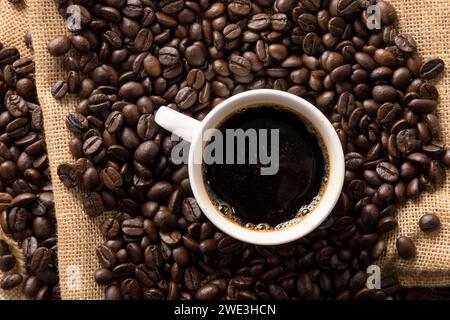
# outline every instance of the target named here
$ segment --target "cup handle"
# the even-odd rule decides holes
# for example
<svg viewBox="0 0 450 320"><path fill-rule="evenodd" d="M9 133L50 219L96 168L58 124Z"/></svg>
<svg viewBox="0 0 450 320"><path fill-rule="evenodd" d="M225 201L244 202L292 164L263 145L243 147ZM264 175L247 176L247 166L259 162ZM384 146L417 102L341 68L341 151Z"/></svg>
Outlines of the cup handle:
<svg viewBox="0 0 450 320"><path fill-rule="evenodd" d="M157 111L155 118L156 123L163 128L171 132L180 137L191 144L193 136L194 131L199 130L201 122L197 120L185 115L170 108L162 106Z"/></svg>

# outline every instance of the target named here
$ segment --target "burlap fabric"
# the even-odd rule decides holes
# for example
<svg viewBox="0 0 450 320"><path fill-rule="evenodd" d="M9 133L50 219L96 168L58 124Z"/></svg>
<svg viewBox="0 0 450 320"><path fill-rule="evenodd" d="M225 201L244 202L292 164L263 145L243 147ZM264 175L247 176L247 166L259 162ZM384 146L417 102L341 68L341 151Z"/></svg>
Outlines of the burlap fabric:
<svg viewBox="0 0 450 320"><path fill-rule="evenodd" d="M396 274L404 286L441 286L450 285L450 215L447 211L450 206L450 187L448 174L446 181L435 193L422 195L418 201L411 201L401 208L398 213L399 227L389 238L387 256L380 262L385 270ZM30 29L33 33L34 57L36 64L36 76L39 99L44 113L46 138L52 175L56 177L57 164L73 160L67 148L70 135L64 124L65 115L75 107L76 100L70 97L58 102L51 96L50 89L54 82L65 77L60 59L51 58L46 50L46 44L55 36L66 32L65 23L58 13L56 4L51 0L28 0L28 20L17 11L11 10L6 0L0 0L0 37L7 45L15 45L22 49L23 30ZM82 210L80 195L63 187L57 178L53 180L54 195L58 226L58 252L61 293L63 299L100 299L104 296L102 288L96 285L93 279L93 273L99 265L95 255L95 248L103 240L97 227L104 218L88 219ZM401 32L413 34L418 44L419 50L424 58L440 57L450 66L450 32L450 2L446 0L391 0L399 15ZM437 112L441 122L443 142L450 144L450 81L447 67L445 76L437 85L442 99ZM414 238L417 246L417 258L409 263L398 258L395 253L395 240L398 235L406 235ZM438 212L443 226L438 234L424 235L418 228L418 220L423 213L429 211Z"/></svg>

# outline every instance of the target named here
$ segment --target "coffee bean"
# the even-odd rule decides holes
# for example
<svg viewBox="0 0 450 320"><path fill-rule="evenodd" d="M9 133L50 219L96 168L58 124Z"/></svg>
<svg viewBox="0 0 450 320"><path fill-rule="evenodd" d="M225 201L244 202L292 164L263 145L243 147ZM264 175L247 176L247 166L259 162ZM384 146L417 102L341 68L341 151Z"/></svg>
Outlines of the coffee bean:
<svg viewBox="0 0 450 320"><path fill-rule="evenodd" d="M184 88L180 90L177 94L175 98L175 100L180 109L187 109L191 107L196 101L198 96L196 91L193 88L189 87L184 87Z"/></svg>
<svg viewBox="0 0 450 320"><path fill-rule="evenodd" d="M7 272L14 268L14 267L16 264L16 259L13 255L9 254L4 255L0 256L0 270L3 272Z"/></svg>
<svg viewBox="0 0 450 320"><path fill-rule="evenodd" d="M386 162L382 162L377 165L376 170L376 171L379 176L379 177L385 181L390 182L392 183L397 181L399 177L399 171L395 166L390 163Z"/></svg>
<svg viewBox="0 0 450 320"><path fill-rule="evenodd" d="M444 71L444 63L442 59L431 59L424 63L421 67L419 73L420 71L420 76L425 79L431 79L435 78Z"/></svg>
<svg viewBox="0 0 450 320"><path fill-rule="evenodd" d="M49 52L52 56L61 56L68 52L71 46L71 42L69 38L66 36L59 36L49 42L47 48Z"/></svg>
<svg viewBox="0 0 450 320"><path fill-rule="evenodd" d="M93 217L97 216L103 213L103 201L101 197L98 193L92 192L90 193L84 197L83 202L83 206L85 211L88 216Z"/></svg>
<svg viewBox="0 0 450 320"><path fill-rule="evenodd" d="M410 238L405 236L400 236L396 241L396 245L397 251L400 257L406 260L410 260L414 258L416 255L416 248L413 242Z"/></svg>
<svg viewBox="0 0 450 320"><path fill-rule="evenodd" d="M154 217L154 222L157 227L164 231L169 231L173 230L176 226L177 223L176 216L166 208L162 207L156 212L156 213Z"/></svg>
<svg viewBox="0 0 450 320"><path fill-rule="evenodd" d="M23 278L22 276L16 273L12 273L3 277L3 278L0 283L0 288L2 288L4 290L10 290L16 287L22 282Z"/></svg>
<svg viewBox="0 0 450 320"><path fill-rule="evenodd" d="M56 99L60 99L62 98L68 93L69 89L69 87L66 81L62 80L60 80L56 82L52 88L51 92L54 98L55 97Z"/></svg>
<svg viewBox="0 0 450 320"><path fill-rule="evenodd" d="M107 168L101 172L101 178L106 187L111 190L115 190L121 187L123 182L122 177L114 168L110 167L108 168Z"/></svg>
<svg viewBox="0 0 450 320"><path fill-rule="evenodd" d="M195 294L195 299L200 300L215 300L219 296L220 290L216 285L212 284L206 284L198 289Z"/></svg>
<svg viewBox="0 0 450 320"><path fill-rule="evenodd" d="M142 83L137 82L133 81L131 81L124 84L119 88L119 93L118 91L119 96L120 96L126 99L131 100L139 98L144 95L145 91L145 89Z"/></svg>
<svg viewBox="0 0 450 320"><path fill-rule="evenodd" d="M403 52L407 53L411 53L416 51L416 43L414 39L410 35L406 34L398 34L394 39L395 44L398 48L400 50Z"/></svg>
<svg viewBox="0 0 450 320"><path fill-rule="evenodd" d="M79 177L73 166L72 166L68 164L60 164L59 166L58 164L57 172L58 176L65 187L70 188L72 188L78 185Z"/></svg>
<svg viewBox="0 0 450 320"><path fill-rule="evenodd" d="M28 111L28 107L27 103L22 97L18 95L13 94L11 95L10 95L6 98L5 103L6 108L9 112L9 113L15 117L22 117L26 115Z"/></svg>
<svg viewBox="0 0 450 320"><path fill-rule="evenodd" d="M100 263L106 268L110 268L114 267L116 263L116 259L117 259L115 254L111 249L106 246L103 245L98 247L96 252Z"/></svg>
<svg viewBox="0 0 450 320"><path fill-rule="evenodd" d="M0 192L0 211L6 210L11 206L11 202L13 198L12 197L9 193Z"/></svg>
<svg viewBox="0 0 450 320"><path fill-rule="evenodd" d="M163 66L167 66L176 64L179 61L180 57L179 51L177 49L170 47L164 47L159 50L159 61Z"/></svg>
<svg viewBox="0 0 450 320"><path fill-rule="evenodd" d="M35 272L39 272L44 271L47 267L52 258L50 249L43 247L39 247L34 253L32 256L30 263L30 269Z"/></svg>
<svg viewBox="0 0 450 320"><path fill-rule="evenodd" d="M66 125L68 129L74 133L78 133L78 134L82 133L87 130L89 125L88 121L86 117L79 113L74 112L70 112L72 113L69 113L66 119Z"/></svg>
<svg viewBox="0 0 450 320"><path fill-rule="evenodd" d="M144 226L142 219L138 218L133 218L135 219L128 219L123 221L122 224L122 232L126 235L130 237L137 237L143 234L144 230L143 228Z"/></svg>
<svg viewBox="0 0 450 320"><path fill-rule="evenodd" d="M251 1L247 0L231 0L228 4L228 10L230 10L233 14L245 16L249 14L251 12L252 6Z"/></svg>
<svg viewBox="0 0 450 320"><path fill-rule="evenodd" d="M422 216L419 221L419 225L421 230L425 232L432 232L437 230L440 226L440 219L435 214L431 213L427 213Z"/></svg>
<svg viewBox="0 0 450 320"><path fill-rule="evenodd" d="M98 284L102 285L106 285L111 284L113 280L113 276L111 271L108 269L104 268L100 268L95 271L95 280Z"/></svg>

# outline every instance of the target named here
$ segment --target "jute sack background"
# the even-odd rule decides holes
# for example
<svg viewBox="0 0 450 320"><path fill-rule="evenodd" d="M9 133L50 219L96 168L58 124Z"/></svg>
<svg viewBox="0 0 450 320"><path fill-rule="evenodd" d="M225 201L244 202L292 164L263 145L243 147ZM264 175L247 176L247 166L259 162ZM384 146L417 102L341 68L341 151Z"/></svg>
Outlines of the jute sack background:
<svg viewBox="0 0 450 320"><path fill-rule="evenodd" d="M424 194L418 201L410 202L400 209L398 214L399 228L395 233L389 236L389 244L386 258L380 262L385 269L396 274L404 286L439 286L450 285L450 216L447 211L450 206L450 188L449 175L442 187L432 194ZM97 227L105 217L89 220L82 211L80 194L66 189L56 178L53 182L58 225L58 254L60 273L61 294L63 299L103 299L103 290L93 281L93 273L99 265L95 255L95 248L103 240ZM28 0L28 27L33 33L34 58L36 62L36 77L39 97L44 113L46 137L52 175L56 177L57 164L68 161L73 161L67 147L70 135L64 124L65 115L75 107L76 99L68 98L58 102L51 96L50 89L56 80L66 78L60 60L50 57L46 50L47 43L57 35L66 33L65 23L57 11L57 7L52 0ZM450 27L450 3L446 0L392 0L391 2L398 11L401 32L410 33L415 37L421 54L424 58L437 57L443 58L446 64L450 66L450 35L448 31ZM447 68L445 76L438 85L441 97L441 101L438 112L443 132L443 142L450 145L450 112L449 108L450 94L450 82ZM418 254L415 260L406 262L397 258L395 252L395 239L399 234L410 236L416 240ZM425 235L420 232L417 225L418 220L425 211L434 211L439 214L442 222L441 232L432 235ZM10 43L5 40L12 36L20 39L24 35L17 35L18 29L12 26L17 23L18 12L1 12L0 23L11 25L7 30L9 37L0 38L7 44L15 44L14 40ZM6 0L0 0L3 7Z"/></svg>
<svg viewBox="0 0 450 320"><path fill-rule="evenodd" d="M0 42L4 43L5 46L17 47L20 51L21 55L31 57L32 55L31 51L25 46L24 37L26 33L28 24L28 7L23 3L17 6L14 6L5 0L0 0ZM21 250L17 243L4 234L0 227L0 239L6 241L9 245L12 252L16 257L18 261L14 271L23 275L25 274L24 257ZM20 288L16 288L10 291L4 291L0 289L0 299L24 299L22 294ZM0 278L4 276L1 271L0 273Z"/></svg>

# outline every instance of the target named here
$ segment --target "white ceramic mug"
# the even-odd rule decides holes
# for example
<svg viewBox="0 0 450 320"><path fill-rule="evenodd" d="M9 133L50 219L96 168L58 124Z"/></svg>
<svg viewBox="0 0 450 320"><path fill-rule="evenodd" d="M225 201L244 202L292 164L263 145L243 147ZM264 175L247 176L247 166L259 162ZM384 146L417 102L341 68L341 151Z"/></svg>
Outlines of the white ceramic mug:
<svg viewBox="0 0 450 320"><path fill-rule="evenodd" d="M192 191L202 211L215 226L232 237L242 241L259 245L275 245L290 242L306 235L312 231L324 221L333 209L339 198L343 184L345 171L344 162L344 156L340 141L333 127L326 117L314 106L302 98L286 92L268 89L259 89L241 93L227 99L214 108L203 120L199 121L166 107L159 108L156 114L155 121L162 127L191 143L189 154L189 175ZM204 148L207 144L202 134L208 129L217 128L234 113L243 109L247 106L259 105L275 105L289 109L295 113L299 114L311 124L320 136L328 159L328 179L318 203L311 212L297 223L281 229L261 230L250 229L240 225L223 215L210 199L204 177L201 161L193 161L202 158Z"/></svg>

